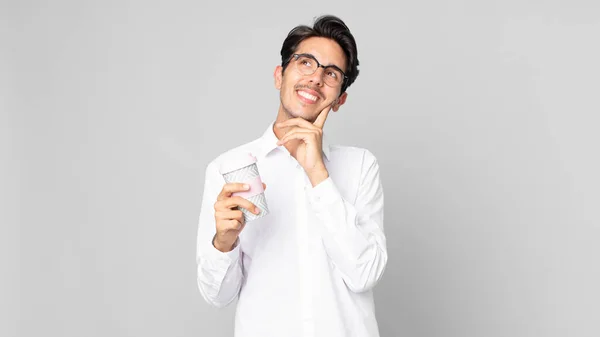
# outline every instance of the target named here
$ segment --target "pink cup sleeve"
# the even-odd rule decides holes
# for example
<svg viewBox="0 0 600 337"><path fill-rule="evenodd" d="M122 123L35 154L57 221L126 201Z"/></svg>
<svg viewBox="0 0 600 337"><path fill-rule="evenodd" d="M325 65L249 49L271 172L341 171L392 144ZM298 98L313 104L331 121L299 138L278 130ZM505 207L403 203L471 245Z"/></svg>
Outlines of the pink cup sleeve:
<svg viewBox="0 0 600 337"><path fill-rule="evenodd" d="M243 198L247 199L256 195L260 194L264 192L264 190L260 176L257 176L248 181L244 181L244 183L249 185L250 189L247 191L240 192L236 192L231 195L235 196L240 196Z"/></svg>

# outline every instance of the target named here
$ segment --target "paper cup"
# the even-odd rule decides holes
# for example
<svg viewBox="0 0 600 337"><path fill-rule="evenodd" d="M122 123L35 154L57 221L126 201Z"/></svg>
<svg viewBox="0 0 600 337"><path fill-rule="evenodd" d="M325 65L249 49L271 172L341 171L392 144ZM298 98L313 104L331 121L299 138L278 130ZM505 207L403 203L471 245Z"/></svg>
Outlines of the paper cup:
<svg viewBox="0 0 600 337"><path fill-rule="evenodd" d="M224 161L220 168L220 172L227 183L245 183L251 187L248 191L233 193L233 196L240 196L248 200L260 209L260 214L255 214L242 207L238 208L243 212L246 223L264 216L269 213L268 207L265 196L261 178L256 164L257 160L251 153L244 155L238 155Z"/></svg>

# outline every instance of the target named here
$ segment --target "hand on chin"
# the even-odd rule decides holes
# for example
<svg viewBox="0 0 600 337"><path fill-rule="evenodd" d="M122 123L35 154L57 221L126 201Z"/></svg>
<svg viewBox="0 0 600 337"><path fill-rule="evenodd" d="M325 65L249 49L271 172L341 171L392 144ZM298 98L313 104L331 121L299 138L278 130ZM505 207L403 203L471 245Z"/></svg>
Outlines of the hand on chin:
<svg viewBox="0 0 600 337"><path fill-rule="evenodd" d="M301 118L309 122L313 123L316 119L318 117L319 113L323 108L320 108L313 105L301 105L297 110L293 111L292 112L290 118Z"/></svg>

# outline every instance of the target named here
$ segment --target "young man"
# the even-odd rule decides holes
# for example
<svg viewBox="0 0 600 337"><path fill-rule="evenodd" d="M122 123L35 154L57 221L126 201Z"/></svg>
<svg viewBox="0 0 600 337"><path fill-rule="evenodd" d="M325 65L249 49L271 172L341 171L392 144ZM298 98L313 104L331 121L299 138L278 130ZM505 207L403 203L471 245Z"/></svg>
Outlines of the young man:
<svg viewBox="0 0 600 337"><path fill-rule="evenodd" d="M333 16L318 18L313 27L299 26L291 30L281 49L282 63L274 72L275 86L280 92L280 105L276 119L258 139L229 151L224 155L252 153L258 160L258 168L264 182L269 214L246 224L239 207L258 214L254 205L239 196L232 198L232 193L245 190L242 183L225 183L219 172L220 163L228 156L221 155L208 165L199 222L197 258L199 290L207 302L221 308L238 298L235 322L235 336L240 337L351 337L379 337L372 290L382 276L387 262L386 242L383 229L383 196L378 163L372 153L360 148L328 145L323 136L323 127L330 110L337 111L347 100L346 90L355 80L359 72L355 40L343 21Z"/></svg>

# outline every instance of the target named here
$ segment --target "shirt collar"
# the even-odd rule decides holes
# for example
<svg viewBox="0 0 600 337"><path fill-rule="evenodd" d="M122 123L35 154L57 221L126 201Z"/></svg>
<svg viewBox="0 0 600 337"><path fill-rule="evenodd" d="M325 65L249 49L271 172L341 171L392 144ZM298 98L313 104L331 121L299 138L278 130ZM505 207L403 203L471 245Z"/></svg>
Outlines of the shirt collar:
<svg viewBox="0 0 600 337"><path fill-rule="evenodd" d="M278 148L282 148L286 153L287 151L283 146L279 146L275 143L277 143L278 139L274 132L273 127L275 122L273 120L269 125L265 131L260 139L260 149L258 155L259 158L265 158L269 153ZM325 134L323 134L322 145L322 151L326 160L329 161L330 155L330 147Z"/></svg>

